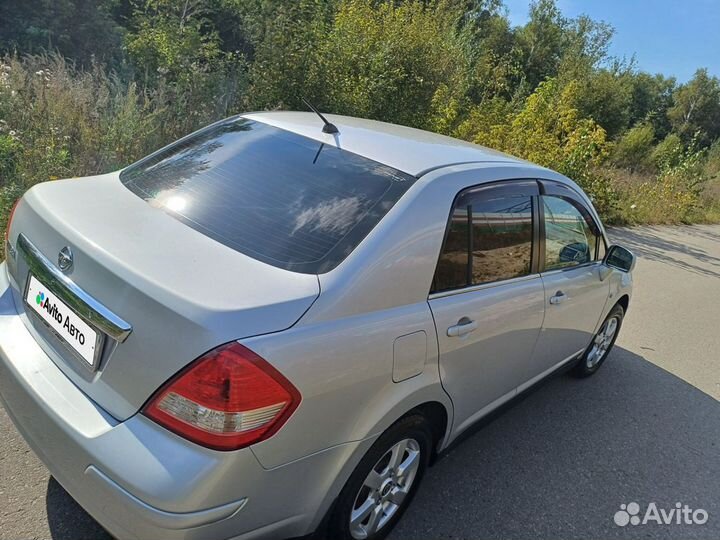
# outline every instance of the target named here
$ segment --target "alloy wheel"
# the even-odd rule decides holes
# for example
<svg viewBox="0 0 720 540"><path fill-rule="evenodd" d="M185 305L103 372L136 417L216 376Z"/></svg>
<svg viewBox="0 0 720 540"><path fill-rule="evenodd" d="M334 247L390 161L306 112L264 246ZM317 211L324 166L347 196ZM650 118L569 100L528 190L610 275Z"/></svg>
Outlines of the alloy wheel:
<svg viewBox="0 0 720 540"><path fill-rule="evenodd" d="M617 317L612 317L605 321L595 337L591 348L586 357L586 364L588 368L593 368L602 360L612 344L619 325L619 321Z"/></svg>
<svg viewBox="0 0 720 540"><path fill-rule="evenodd" d="M350 532L353 538L360 540L367 539L386 525L401 507L411 489L421 462L421 454L420 445L416 440L408 438L398 442L389 449L378 461L367 476L356 497L350 516Z"/></svg>

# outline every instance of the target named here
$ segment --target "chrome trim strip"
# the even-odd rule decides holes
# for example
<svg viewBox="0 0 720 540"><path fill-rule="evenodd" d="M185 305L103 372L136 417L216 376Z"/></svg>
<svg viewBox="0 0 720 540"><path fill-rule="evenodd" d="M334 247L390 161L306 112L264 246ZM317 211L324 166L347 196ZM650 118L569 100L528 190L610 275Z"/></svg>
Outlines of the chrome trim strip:
<svg viewBox="0 0 720 540"><path fill-rule="evenodd" d="M561 273L579 269L586 268L598 267L602 266L603 262L602 260L589 261L589 262L577 265L560 268L553 269L541 272L540 274L542 277L546 276L550 276Z"/></svg>
<svg viewBox="0 0 720 540"><path fill-rule="evenodd" d="M16 258L16 251L9 240L7 240L5 246L6 250L6 254L13 259L13 262Z"/></svg>
<svg viewBox="0 0 720 540"><path fill-rule="evenodd" d="M532 280L533 279L541 279L541 274L535 273L512 278L485 283L474 285L467 287L432 293L428 296L428 300L432 300L460 294L468 293L500 286Z"/></svg>
<svg viewBox="0 0 720 540"><path fill-rule="evenodd" d="M18 237L17 244L17 249L23 256L28 266L30 273L51 289L57 296L61 300L80 316L97 329L119 342L124 342L132 331L132 326L121 318L113 313L78 286L57 268L21 233Z"/></svg>

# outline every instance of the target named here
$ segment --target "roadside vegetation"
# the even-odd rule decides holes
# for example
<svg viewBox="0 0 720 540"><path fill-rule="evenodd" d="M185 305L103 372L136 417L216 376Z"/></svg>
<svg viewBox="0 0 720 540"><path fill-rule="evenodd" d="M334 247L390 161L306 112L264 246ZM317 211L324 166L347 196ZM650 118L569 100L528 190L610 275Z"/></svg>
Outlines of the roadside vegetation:
<svg viewBox="0 0 720 540"><path fill-rule="evenodd" d="M524 26L512 27L501 0L376 1L372 0L186 0L6 0L0 4L0 230L15 199L35 183L112 171L210 122L240 111L263 109L306 109L300 98L305 97L323 111L371 118L427 129L499 149L559 171L578 181L591 196L607 223L624 224L720 221L720 81L702 69L682 85L670 76L640 72L632 59L608 56L612 28L589 18L565 19L553 0L538 0L529 7L529 20Z"/></svg>

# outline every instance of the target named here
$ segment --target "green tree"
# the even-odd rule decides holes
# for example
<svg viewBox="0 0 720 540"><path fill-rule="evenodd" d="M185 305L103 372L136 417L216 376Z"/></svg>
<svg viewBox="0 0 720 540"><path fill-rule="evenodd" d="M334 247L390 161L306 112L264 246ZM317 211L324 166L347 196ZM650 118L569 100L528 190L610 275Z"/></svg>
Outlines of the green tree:
<svg viewBox="0 0 720 540"><path fill-rule="evenodd" d="M673 94L677 81L672 77L666 77L660 74L653 75L643 72L638 72L631 75L632 93L630 108L629 124L634 125L641 122L649 122L653 127L657 138L662 139L669 133L672 127L667 116L668 109L673 105Z"/></svg>
<svg viewBox="0 0 720 540"><path fill-rule="evenodd" d="M614 138L627 129L631 114L632 94L632 83L630 75L617 66L611 69L602 69L588 73L586 77L579 79L581 87L578 99L578 107L582 116L593 119L604 128L609 138Z"/></svg>
<svg viewBox="0 0 720 540"><path fill-rule="evenodd" d="M700 69L688 83L678 86L673 78L638 71L633 61L618 61L607 54L613 28L584 16L564 17L556 0L533 0L526 25L512 26L502 0L26 0L0 0L0 230L5 209L26 186L58 177L96 173L118 167L209 122L244 109L304 109L303 96L323 110L415 126L492 146L557 170L582 183L606 218L654 221L688 219L718 190L706 180L717 177L720 169L720 81Z"/></svg>
<svg viewBox="0 0 720 540"><path fill-rule="evenodd" d="M567 21L562 15L554 0L535 0L530 4L529 13L529 19L526 25L517 30L516 37L521 53L522 77L518 89L523 92L526 88L531 91L547 78L556 76L568 44Z"/></svg>
<svg viewBox="0 0 720 540"><path fill-rule="evenodd" d="M466 94L469 103L480 103L487 99L492 99L499 96L505 99L511 99L522 76L521 64L522 52L517 43L515 33L503 11L502 3L497 0L468 1L465 8L458 6L454 17L459 18L460 24L458 28L461 32L468 64Z"/></svg>
<svg viewBox="0 0 720 540"><path fill-rule="evenodd" d="M680 86L674 93L674 104L668 111L668 117L674 129L686 142L695 137L700 145L707 146L714 140L720 137L720 80L709 75L706 69L699 69L688 83Z"/></svg>
<svg viewBox="0 0 720 540"><path fill-rule="evenodd" d="M430 126L434 98L439 89L463 83L463 75L467 68L454 20L439 16L446 8L445 4L410 1L396 6L391 3L376 3L370 0L348 0L341 3L332 26L319 46L317 60L308 68L319 102L324 102L331 111L420 127Z"/></svg>
<svg viewBox="0 0 720 540"><path fill-rule="evenodd" d="M112 11L115 0L3 0L0 4L0 53L17 51L26 54L57 50L64 56L88 67L93 61L109 63L117 68L122 59L121 49L123 29L114 19Z"/></svg>
<svg viewBox="0 0 720 540"><path fill-rule="evenodd" d="M200 71L209 71L216 66L223 54L221 50L217 32L209 26L208 14L210 10L209 3L199 0L144 0L136 5L133 15L133 27L127 36L126 42L128 50L137 66L143 71L146 80L150 80L158 76L164 76L169 80L186 82Z"/></svg>
<svg viewBox="0 0 720 540"><path fill-rule="evenodd" d="M334 12L333 2L318 0L300 0L293 2L273 0L235 0L235 5L241 14L252 47L250 75L251 89L247 104L250 109L278 108L305 109L301 97L311 99L316 106L325 108L329 102L325 96L329 88L320 88L316 91L317 84L323 84L318 78L319 49L328 38ZM328 74L328 82L333 83L330 79L332 74Z"/></svg>
<svg viewBox="0 0 720 540"><path fill-rule="evenodd" d="M246 88L246 63L242 52L224 50L219 34L212 21L222 7L218 0L138 0L134 5L126 38L127 49L144 92L155 95L158 101L164 103L174 121L161 127L164 139L176 138L214 120L228 115Z"/></svg>

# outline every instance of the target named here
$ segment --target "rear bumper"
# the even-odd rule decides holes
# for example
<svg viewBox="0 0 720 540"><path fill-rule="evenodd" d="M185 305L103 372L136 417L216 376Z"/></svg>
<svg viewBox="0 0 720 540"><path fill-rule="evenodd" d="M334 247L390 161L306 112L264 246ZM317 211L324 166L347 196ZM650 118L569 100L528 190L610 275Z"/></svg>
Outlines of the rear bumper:
<svg viewBox="0 0 720 540"><path fill-rule="evenodd" d="M118 422L82 393L56 366L39 346L17 313L8 281L5 265L0 264L0 400L21 434L59 482L98 522L118 538L279 538L309 534L318 523L342 482L338 482L358 454L362 454L371 441L338 446L273 469L264 469L249 448L233 452L216 452L185 441L138 414L123 422Z"/></svg>

